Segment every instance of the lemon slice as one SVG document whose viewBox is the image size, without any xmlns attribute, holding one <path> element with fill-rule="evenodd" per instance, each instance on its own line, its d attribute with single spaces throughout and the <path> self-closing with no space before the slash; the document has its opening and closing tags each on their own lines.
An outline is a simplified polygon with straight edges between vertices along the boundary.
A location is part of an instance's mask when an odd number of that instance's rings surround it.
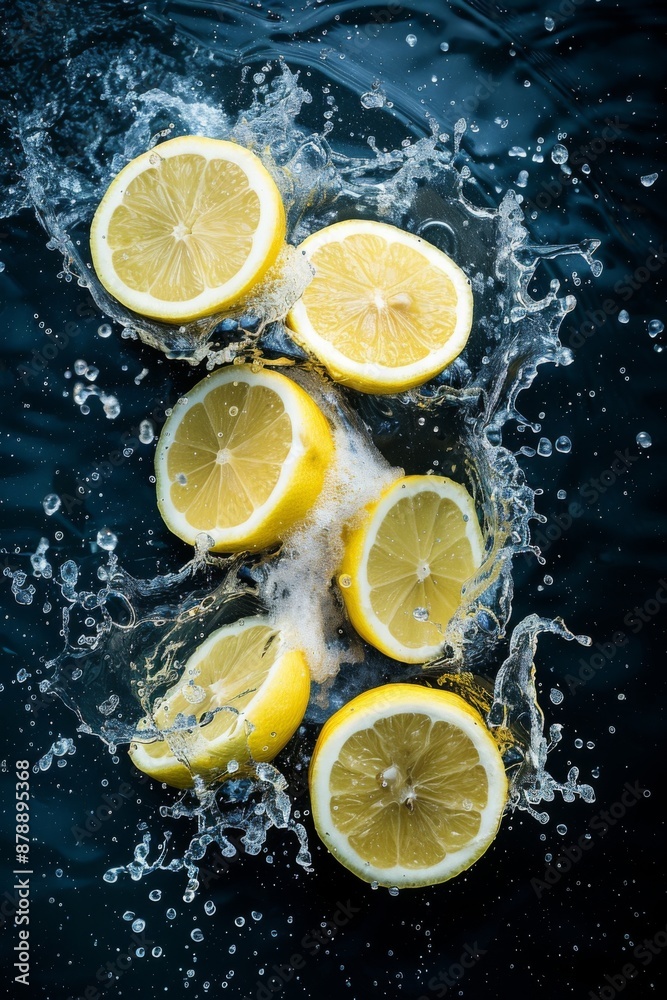
<svg viewBox="0 0 667 1000">
<path fill-rule="evenodd" d="M 333 454 L 333 437 L 326 417 L 307 393 L 285 375 L 264 369 L 254 371 L 247 365 L 233 365 L 216 371 L 197 384 L 173 409 L 164 426 L 158 443 L 155 461 L 158 507 L 166 525 L 179 537 L 193 545 L 200 532 L 210 535 L 212 551 L 256 551 L 276 543 L 303 520 L 319 495 Z"/>
<path fill-rule="evenodd" d="M 212 633 L 187 662 L 180 679 L 161 701 L 150 719 L 143 719 L 138 728 L 158 730 L 164 737 L 153 742 L 132 742 L 129 752 L 135 766 L 157 780 L 179 788 L 192 787 L 196 776 L 209 783 L 248 773 L 250 762 L 270 761 L 283 748 L 299 726 L 308 704 L 310 685 L 309 665 L 300 651 L 287 648 L 283 634 L 262 617 L 254 617 L 221 628 Z"/>
<path fill-rule="evenodd" d="M 338 860 L 361 879 L 386 886 L 417 887 L 443 882 L 471 866 L 487 849 L 495 838 L 509 793 L 502 758 L 481 716 L 456 694 L 405 684 L 391 684 L 367 691 L 347 704 L 326 722 L 317 741 L 310 767 L 310 789 L 314 823 L 321 839 Z"/>
<path fill-rule="evenodd" d="M 260 280 L 276 259 L 285 239 L 285 213 L 277 186 L 257 156 L 236 143 L 196 136 L 184 136 L 169 140 L 130 161 L 112 181 L 94 216 L 90 233 L 92 261 L 101 283 L 117 300 L 140 314 L 173 323 L 187 322 L 215 312 L 235 301 Z"/>
<path fill-rule="evenodd" d="M 315 277 L 287 317 L 295 340 L 321 361 L 335 380 L 363 392 L 378 394 L 396 393 L 424 383 L 455 359 L 466 345 L 472 322 L 473 306 L 472 292 L 465 274 L 447 255 L 415 235 L 376 221 L 343 221 L 312 234 L 300 245 L 315 270 Z"/>
<path fill-rule="evenodd" d="M 390 657 L 408 663 L 422 663 L 437 656 L 442 651 L 446 626 L 461 604 L 463 586 L 482 564 L 483 542 L 473 502 L 464 487 L 444 477 L 430 476 L 409 476 L 397 480 L 388 487 L 377 501 L 366 508 L 361 524 L 348 532 L 345 551 L 337 579 L 351 622 L 362 637 Z"/>
</svg>

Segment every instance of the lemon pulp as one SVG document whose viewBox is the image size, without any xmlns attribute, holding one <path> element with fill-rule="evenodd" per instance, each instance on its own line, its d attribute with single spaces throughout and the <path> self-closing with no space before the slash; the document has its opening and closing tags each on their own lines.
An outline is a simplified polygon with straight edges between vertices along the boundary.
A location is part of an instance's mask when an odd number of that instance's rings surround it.
<svg viewBox="0 0 667 1000">
<path fill-rule="evenodd" d="M 169 322 L 189 321 L 219 310 L 242 296 L 274 263 L 285 238 L 285 217 L 280 194 L 271 176 L 256 155 L 234 143 L 195 136 L 171 139 L 130 162 L 111 183 L 98 208 L 91 227 L 91 251 L 98 278 L 115 297 L 135 311 Z"/>
<path fill-rule="evenodd" d="M 162 737 L 150 742 L 133 741 L 129 754 L 138 768 L 156 779 L 177 787 L 192 787 L 195 776 L 210 782 L 245 773 L 250 762 L 269 761 L 283 748 L 300 723 L 308 703 L 310 680 L 308 664 L 300 651 L 288 648 L 280 631 L 263 618 L 256 617 L 217 629 L 189 659 L 179 680 L 154 709 L 152 718 L 143 719 L 137 729 L 155 731 Z"/>
</svg>

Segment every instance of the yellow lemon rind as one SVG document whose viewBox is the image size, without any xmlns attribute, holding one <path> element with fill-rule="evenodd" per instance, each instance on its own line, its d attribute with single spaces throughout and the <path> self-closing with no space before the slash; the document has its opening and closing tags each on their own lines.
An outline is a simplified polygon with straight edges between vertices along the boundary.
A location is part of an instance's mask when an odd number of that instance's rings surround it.
<svg viewBox="0 0 667 1000">
<path fill-rule="evenodd" d="M 254 373 L 249 365 L 232 365 L 217 370 L 197 384 L 187 394 L 187 405 L 177 404 L 163 426 L 155 456 L 155 467 L 158 509 L 168 528 L 185 542 L 193 545 L 203 529 L 192 525 L 184 514 L 175 508 L 169 497 L 169 491 L 172 484 L 167 471 L 168 448 L 175 438 L 182 419 L 189 406 L 201 401 L 211 389 L 235 381 L 244 381 L 250 386 L 257 385 L 266 386 L 277 393 L 291 419 L 293 435 L 292 445 L 274 489 L 264 504 L 257 508 L 246 522 L 235 526 L 204 530 L 214 540 L 210 551 L 223 552 L 259 551 L 277 544 L 305 518 L 321 492 L 334 452 L 333 435 L 327 419 L 315 402 L 298 384 L 281 374 L 264 368 Z"/>
<path fill-rule="evenodd" d="M 338 573 L 338 580 L 347 576 L 351 584 L 347 587 L 339 587 L 350 621 L 360 636 L 388 657 L 407 664 L 427 662 L 437 657 L 442 651 L 444 640 L 437 644 L 428 644 L 418 647 L 409 647 L 398 641 L 376 614 L 371 603 L 365 567 L 378 530 L 388 511 L 401 496 L 415 495 L 423 491 L 435 491 L 440 496 L 453 500 L 468 517 L 466 535 L 471 548 L 475 569 L 482 565 L 484 544 L 472 499 L 463 486 L 445 477 L 413 475 L 396 480 L 385 490 L 379 499 L 367 507 L 361 523 L 347 532 L 345 551 Z"/>
<path fill-rule="evenodd" d="M 183 763 L 170 748 L 170 733 L 166 730 L 164 740 L 149 744 L 164 751 L 157 756 L 152 756 L 138 740 L 131 743 L 129 753 L 135 766 L 155 780 L 182 789 L 193 787 L 195 775 L 211 785 L 227 779 L 254 775 L 252 764 L 271 761 L 287 744 L 302 721 L 310 697 L 310 672 L 308 663 L 302 651 L 288 648 L 281 634 L 276 657 L 263 684 L 246 709 L 237 715 L 231 733 L 229 729 L 230 712 L 221 711 L 205 726 L 207 742 L 204 751 L 196 737 L 196 728 L 176 730 L 172 738 L 181 749 L 191 738 L 193 750 L 188 755 L 189 766 Z M 257 625 L 264 625 L 275 631 L 267 618 L 256 616 L 215 630 L 195 652 L 184 667 L 182 677 L 166 695 L 163 704 L 182 687 L 184 680 L 223 638 L 234 636 Z M 229 773 L 226 765 L 235 760 L 239 768 Z M 214 733 L 216 726 L 224 731 L 224 737 L 216 739 Z M 155 729 L 155 723 L 148 720 L 141 721 Z"/>
<path fill-rule="evenodd" d="M 361 392 L 379 395 L 403 392 L 423 384 L 443 371 L 465 348 L 473 323 L 473 298 L 471 286 L 464 272 L 449 256 L 418 236 L 390 225 L 369 220 L 345 220 L 313 233 L 300 244 L 299 249 L 308 257 L 329 243 L 343 240 L 349 235 L 365 234 L 382 236 L 386 239 L 403 244 L 421 253 L 427 263 L 440 270 L 453 282 L 457 292 L 457 319 L 450 336 L 440 349 L 420 360 L 401 367 L 358 362 L 350 358 L 318 333 L 310 318 L 303 297 L 292 307 L 287 318 L 287 325 L 294 340 L 322 363 L 335 381 Z"/>
<path fill-rule="evenodd" d="M 240 299 L 263 278 L 275 261 L 285 242 L 286 220 L 282 198 L 270 173 L 255 154 L 237 143 L 200 136 L 180 136 L 164 142 L 133 159 L 112 180 L 95 212 L 90 231 L 90 249 L 95 272 L 106 290 L 124 305 L 138 314 L 173 324 L 191 322 L 220 311 Z M 116 272 L 107 240 L 107 234 L 113 213 L 119 207 L 128 184 L 144 171 L 155 168 L 153 157 L 166 158 L 185 154 L 202 156 L 208 159 L 223 159 L 231 161 L 243 169 L 260 202 L 260 221 L 255 234 L 252 250 L 239 272 L 223 286 L 207 289 L 194 298 L 182 302 L 162 300 L 128 286 Z"/>
<path fill-rule="evenodd" d="M 317 832 L 326 847 L 341 864 L 363 881 L 389 887 L 418 888 L 445 882 L 466 870 L 484 854 L 496 837 L 508 798 L 508 782 L 501 755 L 481 716 L 459 696 L 449 691 L 436 690 L 409 684 L 388 684 L 382 687 L 369 690 L 355 698 L 327 720 L 319 735 L 310 765 L 309 780 L 313 818 Z M 392 868 L 381 868 L 369 863 L 359 856 L 336 826 L 330 809 L 329 780 L 332 768 L 348 738 L 360 730 L 369 728 L 377 721 L 391 715 L 412 712 L 429 716 L 434 720 L 448 722 L 463 730 L 476 748 L 488 778 L 488 800 L 478 835 L 463 848 L 445 856 L 440 863 L 417 871 L 396 866 Z"/>
</svg>

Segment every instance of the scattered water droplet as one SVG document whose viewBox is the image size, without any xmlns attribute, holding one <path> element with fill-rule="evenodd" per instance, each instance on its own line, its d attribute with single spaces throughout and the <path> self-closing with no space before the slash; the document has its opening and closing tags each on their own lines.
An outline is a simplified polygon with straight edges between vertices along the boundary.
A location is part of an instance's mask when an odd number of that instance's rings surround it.
<svg viewBox="0 0 667 1000">
<path fill-rule="evenodd" d="M 136 918 L 132 923 L 132 929 L 135 933 L 139 933 L 144 930 L 146 925 L 144 920 L 140 918 Z"/>
<path fill-rule="evenodd" d="M 553 704 L 560 704 L 564 700 L 564 696 L 563 692 L 556 688 L 552 688 L 550 692 L 550 699 Z"/>
<path fill-rule="evenodd" d="M 97 533 L 96 541 L 98 546 L 105 551 L 113 551 L 116 547 L 118 540 L 116 535 L 109 528 L 102 528 Z"/>
<path fill-rule="evenodd" d="M 652 438 L 647 432 L 643 431 L 638 433 L 636 437 L 636 441 L 639 446 L 644 449 L 649 448 L 652 444 Z"/>
<path fill-rule="evenodd" d="M 664 325 L 661 320 L 657 319 L 651 319 L 648 324 L 648 332 L 650 337 L 654 338 L 664 331 Z"/>
<path fill-rule="evenodd" d="M 563 435 L 558 437 L 555 443 L 556 451 L 563 453 L 570 453 L 572 445 L 571 441 L 568 437 Z"/>
<path fill-rule="evenodd" d="M 203 933 L 200 929 L 196 928 L 191 931 L 190 936 L 193 941 L 198 942 L 202 941 L 205 938 Z"/>
<path fill-rule="evenodd" d="M 412 613 L 413 617 L 418 621 L 424 622 L 429 620 L 429 612 L 427 608 L 423 607 L 416 607 Z"/>
<path fill-rule="evenodd" d="M 641 177 L 641 182 L 644 187 L 650 187 L 654 184 L 658 177 L 658 172 L 646 175 Z"/>
<path fill-rule="evenodd" d="M 555 22 L 554 19 L 548 16 L 545 16 L 544 21 L 544 26 L 546 30 L 550 32 L 554 30 L 555 26 Z"/>
<path fill-rule="evenodd" d="M 98 328 L 97 332 L 99 337 L 104 339 L 110 337 L 112 334 L 112 328 L 110 324 L 101 324 Z"/>
<path fill-rule="evenodd" d="M 620 310 L 618 317 L 618 321 L 623 324 L 627 324 L 630 320 L 630 316 L 627 310 Z"/>
<path fill-rule="evenodd" d="M 154 889 L 149 894 L 149 899 L 152 901 L 158 901 L 161 899 L 162 893 L 160 889 Z"/>
<path fill-rule="evenodd" d="M 440 51 L 445 52 L 449 51 L 450 46 L 448 42 L 442 42 L 439 47 Z"/>
<path fill-rule="evenodd" d="M 556 828 L 557 833 L 561 835 L 565 835 L 567 832 L 567 826 L 564 824 L 558 824 Z"/>
<path fill-rule="evenodd" d="M 566 163 L 569 157 L 569 152 L 565 146 L 560 143 L 556 143 L 551 152 L 551 159 L 553 163 L 558 164 Z"/>
<path fill-rule="evenodd" d="M 540 437 L 537 448 L 537 453 L 542 457 L 548 457 L 552 454 L 553 448 L 551 441 L 545 437 Z"/>
<path fill-rule="evenodd" d="M 417 42 L 417 37 L 413 34 L 408 34 L 405 40 L 408 45 L 412 48 L 416 46 Z"/>
<path fill-rule="evenodd" d="M 61 506 L 61 499 L 56 493 L 52 493 L 45 496 L 42 502 L 43 508 L 47 516 L 51 516 L 59 510 Z"/>
</svg>

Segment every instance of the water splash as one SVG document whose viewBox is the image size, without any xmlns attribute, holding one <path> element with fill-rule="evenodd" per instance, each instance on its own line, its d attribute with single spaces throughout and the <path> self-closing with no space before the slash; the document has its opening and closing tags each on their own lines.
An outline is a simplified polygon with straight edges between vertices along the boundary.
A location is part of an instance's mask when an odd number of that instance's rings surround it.
<svg viewBox="0 0 667 1000">
<path fill-rule="evenodd" d="M 375 470 L 363 488 L 378 491 L 405 461 L 464 482 L 475 500 L 486 541 L 483 565 L 467 588 L 463 607 L 446 629 L 443 658 L 411 674 L 424 680 L 466 670 L 488 678 L 494 689 L 489 725 L 506 734 L 506 763 L 512 767 L 511 806 L 545 819 L 535 806 L 553 800 L 555 792 L 591 801 L 592 789 L 579 783 L 575 767 L 561 783 L 547 773 L 547 754 L 560 732 L 552 726 L 547 739 L 534 685 L 534 659 L 539 635 L 548 631 L 573 641 L 564 624 L 531 617 L 513 628 L 508 656 L 503 660 L 513 599 L 512 560 L 520 553 L 540 554 L 529 538 L 535 496 L 513 454 L 503 446 L 503 430 L 510 420 L 540 430 L 517 410 L 518 394 L 531 385 L 541 364 L 569 365 L 574 359 L 557 337 L 561 321 L 575 306 L 574 296 L 559 297 L 559 279 L 552 278 L 546 296 L 535 300 L 529 290 L 537 273 L 560 255 L 582 256 L 596 277 L 598 239 L 565 246 L 534 244 L 525 228 L 520 202 L 510 189 L 496 207 L 486 198 L 469 165 L 456 166 L 466 120 L 455 123 L 453 140 L 431 120 L 431 134 L 398 149 L 382 150 L 371 136 L 369 156 L 348 157 L 334 150 L 326 137 L 297 123 L 311 97 L 285 63 L 268 68 L 245 110 L 235 114 L 213 101 L 193 100 L 190 79 L 165 66 L 162 87 L 143 91 L 137 57 L 131 46 L 96 69 L 86 87 L 87 133 L 80 137 L 81 75 L 90 71 L 90 56 L 72 58 L 64 73 L 74 96 L 17 116 L 17 131 L 25 162 L 25 190 L 17 192 L 14 209 L 29 197 L 49 236 L 49 246 L 63 255 L 63 277 L 88 287 L 103 315 L 118 323 L 126 336 L 138 337 L 169 356 L 212 367 L 242 357 L 288 360 L 288 372 L 316 395 L 334 423 L 348 461 L 339 463 L 322 503 L 276 559 L 249 567 L 240 559 L 210 558 L 204 537 L 192 560 L 177 573 L 140 581 L 120 567 L 110 527 L 96 539 L 107 560 L 92 566 L 100 586 L 92 589 L 79 583 L 92 568 L 67 559 L 51 579 L 40 569 L 41 585 L 59 589 L 65 649 L 46 665 L 49 675 L 39 689 L 61 698 L 79 717 L 79 731 L 100 736 L 113 751 L 137 737 L 137 725 L 178 677 L 188 657 L 214 628 L 268 607 L 277 611 L 322 666 L 297 748 L 286 751 L 282 768 L 257 764 L 255 778 L 207 788 L 201 783 L 161 810 L 164 820 L 197 822 L 197 830 L 182 856 L 169 857 L 172 832 L 166 829 L 157 848 L 150 832 L 144 833 L 131 862 L 105 873 L 107 882 L 125 874 L 136 880 L 160 868 L 187 873 L 186 899 L 192 899 L 198 885 L 198 865 L 212 842 L 231 860 L 239 850 L 229 831 L 242 830 L 239 844 L 246 853 L 258 854 L 272 828 L 291 831 L 297 839 L 299 864 L 310 866 L 305 830 L 292 816 L 293 799 L 305 790 L 309 743 L 319 722 L 360 689 L 407 674 L 360 644 L 347 627 L 329 585 L 340 542 L 327 532 L 330 498 L 344 490 L 351 508 L 366 501 L 356 468 Z M 165 138 L 190 132 L 231 139 L 257 151 L 276 180 L 286 206 L 290 244 L 339 218 L 373 217 L 416 233 L 453 256 L 469 276 L 475 295 L 475 331 L 464 354 L 428 386 L 388 399 L 342 397 L 336 387 L 309 368 L 284 328 L 283 317 L 312 275 L 292 245 L 253 296 L 232 311 L 175 328 L 131 314 L 105 292 L 89 265 L 87 230 L 102 189 L 129 159 Z M 5 569 L 18 603 L 30 604 L 36 591 L 23 572 Z M 83 407 L 91 393 L 113 406 L 96 385 L 76 384 L 74 398 Z M 402 435 L 412 443 L 409 457 L 396 446 Z M 68 152 L 75 135 L 80 155 L 74 161 Z M 103 323 L 98 334 L 106 339 L 112 328 Z M 145 444 L 153 440 L 153 428 L 145 427 Z M 516 146 L 509 154 L 525 158 L 526 151 Z M 38 548 L 39 567 L 49 565 Z"/>
</svg>

